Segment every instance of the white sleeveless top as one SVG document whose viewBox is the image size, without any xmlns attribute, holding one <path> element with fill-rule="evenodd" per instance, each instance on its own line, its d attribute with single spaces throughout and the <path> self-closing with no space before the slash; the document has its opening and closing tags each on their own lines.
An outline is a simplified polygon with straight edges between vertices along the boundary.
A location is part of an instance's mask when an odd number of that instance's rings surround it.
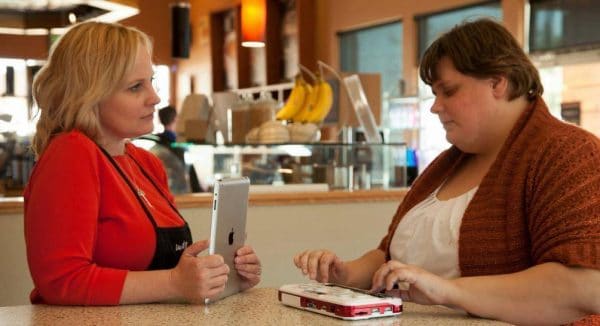
<svg viewBox="0 0 600 326">
<path fill-rule="evenodd" d="M 444 201 L 436 198 L 441 186 L 424 200 L 408 211 L 397 227 L 390 245 L 390 253 L 391 259 L 407 264 L 415 265 L 444 278 L 455 278 L 460 277 L 460 270 L 458 262 L 458 243 L 459 231 L 463 215 L 468 205 L 478 188 L 478 186 L 461 195 Z"/>
</svg>

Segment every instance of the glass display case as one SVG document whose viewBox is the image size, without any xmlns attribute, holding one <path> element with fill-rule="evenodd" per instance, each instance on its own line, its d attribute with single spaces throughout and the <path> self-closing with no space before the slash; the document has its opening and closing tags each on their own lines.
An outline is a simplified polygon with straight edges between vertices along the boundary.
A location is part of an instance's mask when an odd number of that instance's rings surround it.
<svg viewBox="0 0 600 326">
<path fill-rule="evenodd" d="M 310 184 L 327 184 L 330 189 L 345 189 L 352 190 L 377 188 L 406 187 L 407 146 L 403 143 L 374 144 L 360 143 L 347 144 L 343 143 L 284 144 L 256 145 L 207 145 L 179 143 L 176 146 L 185 148 L 185 161 L 193 167 L 203 187 L 209 189 L 217 178 L 247 176 L 253 185 Z"/>
</svg>

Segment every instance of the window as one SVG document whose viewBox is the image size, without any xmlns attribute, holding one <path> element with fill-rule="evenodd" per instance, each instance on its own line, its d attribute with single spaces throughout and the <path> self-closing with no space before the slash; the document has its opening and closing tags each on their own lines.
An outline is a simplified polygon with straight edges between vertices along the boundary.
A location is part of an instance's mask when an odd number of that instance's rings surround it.
<svg viewBox="0 0 600 326">
<path fill-rule="evenodd" d="M 19 59 L 0 58 L 0 132 L 14 132 L 20 136 L 31 136 L 35 131 L 35 127 L 39 114 L 36 106 L 30 113 L 30 105 L 34 105 L 30 89 L 34 73 L 43 65 L 43 61 Z M 169 104 L 170 96 L 170 74 L 169 67 L 165 65 L 154 66 L 155 76 L 154 82 L 161 100 L 156 107 L 160 108 Z M 156 113 L 155 120 L 155 131 L 163 131 Z"/>
<path fill-rule="evenodd" d="M 402 92 L 401 80 L 403 75 L 402 66 L 402 60 L 403 56 L 402 52 L 403 30 L 401 22 L 394 22 L 346 32 L 339 33 L 340 47 L 340 59 L 342 71 L 369 73 L 379 73 L 381 77 L 382 98 L 385 103 L 386 98 L 401 96 Z M 385 109 L 387 104 L 383 103 L 382 108 L 381 122 L 384 127 L 388 125 L 388 115 Z"/>
<path fill-rule="evenodd" d="M 169 67 L 165 65 L 154 65 L 154 81 L 157 92 L 160 99 L 160 103 L 156 105 L 156 108 L 159 109 L 169 105 L 170 101 L 170 74 Z M 158 109 L 154 116 L 154 133 L 160 132 L 164 129 L 158 117 Z"/>
<path fill-rule="evenodd" d="M 469 21 L 484 17 L 488 17 L 493 18 L 499 21 L 502 19 L 502 13 L 500 1 L 488 1 L 483 3 L 442 12 L 416 17 L 418 28 L 419 42 L 418 46 L 419 56 L 420 59 L 428 47 L 443 33 L 449 30 L 458 24 L 464 21 Z"/>
<path fill-rule="evenodd" d="M 600 30 L 600 2 L 593 0 L 530 0 L 531 9 L 530 26 L 529 45 L 532 52 L 540 51 L 580 49 L 590 47 L 600 47 L 600 35 L 597 30 Z"/>
<path fill-rule="evenodd" d="M 16 59 L 0 58 L 0 132 L 13 132 L 20 136 L 25 136 L 32 133 L 35 127 L 35 122 L 30 122 L 29 108 L 31 104 L 30 93 L 29 89 L 34 68 L 37 67 L 37 62 L 20 59 Z"/>
</svg>

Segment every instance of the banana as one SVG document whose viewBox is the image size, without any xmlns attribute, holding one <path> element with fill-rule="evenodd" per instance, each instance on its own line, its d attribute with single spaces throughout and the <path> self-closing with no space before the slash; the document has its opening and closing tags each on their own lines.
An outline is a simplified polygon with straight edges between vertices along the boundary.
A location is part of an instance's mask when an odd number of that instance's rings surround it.
<svg viewBox="0 0 600 326">
<path fill-rule="evenodd" d="M 293 88 L 284 106 L 278 111 L 276 115 L 276 119 L 281 120 L 289 120 L 294 116 L 302 109 L 307 97 L 306 83 L 301 75 L 297 75 L 295 79 L 295 83 Z"/>
<path fill-rule="evenodd" d="M 333 91 L 329 83 L 322 78 L 318 78 L 318 83 L 316 87 L 317 91 L 317 97 L 313 106 L 312 110 L 310 114 L 306 120 L 309 122 L 315 123 L 317 124 L 323 121 L 330 111 L 332 107 L 333 101 Z"/>
<path fill-rule="evenodd" d="M 316 91 L 317 89 L 308 83 L 305 83 L 307 93 L 306 98 L 302 107 L 291 119 L 295 122 L 305 122 L 311 112 L 318 94 Z"/>
</svg>

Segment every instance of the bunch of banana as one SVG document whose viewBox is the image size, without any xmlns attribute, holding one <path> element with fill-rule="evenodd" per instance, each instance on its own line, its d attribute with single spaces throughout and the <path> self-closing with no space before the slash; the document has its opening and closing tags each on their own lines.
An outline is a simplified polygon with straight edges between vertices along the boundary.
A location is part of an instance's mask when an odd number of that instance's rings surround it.
<svg viewBox="0 0 600 326">
<path fill-rule="evenodd" d="M 316 88 L 318 94 L 314 104 L 311 112 L 307 119 L 308 122 L 317 123 L 317 124 L 322 122 L 331 110 L 333 102 L 333 91 L 329 83 L 319 76 L 318 81 Z"/>
<path fill-rule="evenodd" d="M 319 123 L 323 121 L 331 109 L 333 101 L 333 92 L 331 87 L 328 82 L 323 79 L 319 74 L 317 77 L 316 84 L 312 87 L 312 91 L 308 93 L 307 99 L 302 108 L 297 114 L 292 117 L 293 122 L 306 122 Z"/>
<path fill-rule="evenodd" d="M 293 118 L 303 107 L 305 102 L 308 97 L 308 93 L 312 90 L 312 86 L 309 85 L 303 78 L 301 74 L 298 74 L 295 79 L 295 83 L 289 96 L 286 102 L 282 108 L 278 111 L 276 115 L 276 119 L 281 120 L 289 120 Z"/>
<path fill-rule="evenodd" d="M 318 90 L 316 86 L 313 86 L 307 83 L 307 92 L 305 100 L 301 108 L 292 118 L 292 122 L 306 122 L 310 113 L 311 112 L 318 95 Z"/>
</svg>

